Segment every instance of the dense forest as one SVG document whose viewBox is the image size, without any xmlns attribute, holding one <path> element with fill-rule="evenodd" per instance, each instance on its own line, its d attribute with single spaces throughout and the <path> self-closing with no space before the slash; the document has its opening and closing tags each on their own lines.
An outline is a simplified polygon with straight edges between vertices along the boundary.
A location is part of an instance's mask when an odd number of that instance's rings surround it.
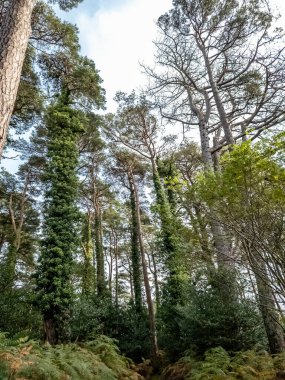
<svg viewBox="0 0 285 380">
<path fill-rule="evenodd" d="M 116 96 L 117 112 L 106 112 L 104 85 L 94 62 L 81 54 L 77 27 L 59 18 L 53 7 L 54 2 L 67 11 L 77 6 L 80 0 L 0 0 L 0 156 L 16 158 L 18 169 L 16 173 L 6 165 L 0 171 L 0 380 L 71 380 L 160 379 L 164 380 L 285 379 L 285 131 L 285 55 L 284 34 L 267 0 L 173 0 L 172 8 L 158 18 L 153 67 L 141 65 L 149 86 L 128 94 L 118 90 Z"/>
</svg>

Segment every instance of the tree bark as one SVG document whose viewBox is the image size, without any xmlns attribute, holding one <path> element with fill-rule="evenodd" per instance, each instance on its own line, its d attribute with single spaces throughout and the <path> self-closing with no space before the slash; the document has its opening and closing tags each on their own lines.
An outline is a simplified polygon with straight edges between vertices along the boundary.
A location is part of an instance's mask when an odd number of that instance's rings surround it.
<svg viewBox="0 0 285 380">
<path fill-rule="evenodd" d="M 50 344 L 53 345 L 57 344 L 58 342 L 58 334 L 56 330 L 56 324 L 53 318 L 48 316 L 44 316 L 44 338 L 45 342 Z"/>
<path fill-rule="evenodd" d="M 1 8 L 1 13 L 0 50 L 0 135 L 0 159 L 1 159 L 6 141 L 8 132 L 9 124 L 14 107 L 15 102 L 20 81 L 21 73 L 29 38 L 31 33 L 31 18 L 35 0 L 10 0 L 10 4 L 5 9 Z"/>
<path fill-rule="evenodd" d="M 206 170 L 213 170 L 214 168 L 211 152 L 209 140 L 209 137 L 208 130 L 205 118 L 200 112 L 198 116 L 199 118 L 199 125 L 200 137 L 201 145 L 202 157 L 204 165 Z"/>
</svg>

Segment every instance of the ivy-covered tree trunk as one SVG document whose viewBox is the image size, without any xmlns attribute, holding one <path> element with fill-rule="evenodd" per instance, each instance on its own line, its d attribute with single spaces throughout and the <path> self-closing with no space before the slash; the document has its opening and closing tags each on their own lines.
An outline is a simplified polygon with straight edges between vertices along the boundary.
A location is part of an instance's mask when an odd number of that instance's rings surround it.
<svg viewBox="0 0 285 380">
<path fill-rule="evenodd" d="M 150 261 L 152 262 L 153 268 L 152 275 L 153 273 L 153 278 L 155 289 L 155 297 L 157 309 L 159 307 L 160 303 L 160 290 L 158 277 L 158 273 L 156 260 L 155 255 L 153 251 L 151 251 L 150 256 Z"/>
<path fill-rule="evenodd" d="M 72 293 L 71 274 L 73 263 L 73 255 L 77 241 L 75 229 L 75 224 L 79 216 L 75 203 L 78 187 L 78 182 L 76 174 L 76 168 L 78 164 L 78 155 L 77 142 L 79 134 L 84 130 L 77 111 L 72 109 L 67 105 L 67 100 L 61 98 L 57 104 L 49 109 L 46 118 L 48 145 L 48 163 L 45 175 L 46 190 L 44 198 L 44 218 L 42 247 L 39 261 L 39 265 L 36 275 L 37 282 L 38 304 L 42 313 L 44 322 L 45 340 L 51 344 L 55 344 L 59 342 L 68 341 L 69 337 L 69 330 L 70 308 L 72 301 Z"/>
<path fill-rule="evenodd" d="M 19 85 L 24 60 L 29 38 L 31 33 L 31 18 L 35 0 L 12 0 L 8 1 L 2 1 L 0 7 L 0 127 L 0 158 L 2 157 L 3 151 L 6 141 L 10 119 L 13 111 Z"/>
<path fill-rule="evenodd" d="M 179 255 L 177 226 L 175 222 L 175 218 L 171 211 L 170 205 L 164 188 L 160 178 L 157 166 L 154 157 L 151 161 L 152 165 L 154 188 L 155 189 L 158 212 L 160 218 L 161 224 L 163 244 L 164 250 L 166 254 L 166 265 L 169 272 L 167 291 L 171 303 L 175 304 L 180 302 L 182 294 L 182 285 L 181 281 L 185 272 L 185 271 L 182 267 Z"/>
<path fill-rule="evenodd" d="M 131 215 L 132 219 L 131 220 L 131 253 L 132 273 L 134 292 L 135 307 L 138 314 L 142 314 L 142 300 L 141 277 L 141 267 L 140 262 L 141 262 L 139 242 L 138 229 L 138 223 L 136 205 L 136 198 L 133 178 L 133 174 L 130 169 L 128 173 L 128 178 L 130 190 Z"/>
<path fill-rule="evenodd" d="M 144 284 L 146 296 L 148 311 L 149 326 L 150 330 L 152 361 L 155 368 L 159 365 L 158 360 L 158 349 L 156 328 L 155 315 L 152 297 L 151 292 L 150 284 L 148 276 L 147 262 L 144 248 L 143 235 L 141 223 L 139 194 L 138 194 L 136 182 L 133 173 L 130 173 L 132 185 L 134 193 L 136 225 L 137 232 L 139 244 L 140 252 L 142 267 Z"/>
</svg>

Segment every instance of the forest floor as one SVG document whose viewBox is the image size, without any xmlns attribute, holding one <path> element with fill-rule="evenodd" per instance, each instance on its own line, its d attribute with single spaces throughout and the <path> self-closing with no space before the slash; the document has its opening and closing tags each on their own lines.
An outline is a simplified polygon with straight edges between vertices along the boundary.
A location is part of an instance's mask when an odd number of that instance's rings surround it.
<svg viewBox="0 0 285 380">
<path fill-rule="evenodd" d="M 220 347 L 208 350 L 202 359 L 196 359 L 190 356 L 183 357 L 173 364 L 165 364 L 161 374 L 154 374 L 149 359 L 139 364 L 135 364 L 120 353 L 113 340 L 105 336 L 100 336 L 96 340 L 83 344 L 70 344 L 54 346 L 45 345 L 23 338 L 13 342 L 0 333 L 0 380 L 256 380 L 285 380 L 285 352 L 271 357 L 265 350 L 255 351 L 251 350 L 241 352 L 231 355 Z"/>
</svg>

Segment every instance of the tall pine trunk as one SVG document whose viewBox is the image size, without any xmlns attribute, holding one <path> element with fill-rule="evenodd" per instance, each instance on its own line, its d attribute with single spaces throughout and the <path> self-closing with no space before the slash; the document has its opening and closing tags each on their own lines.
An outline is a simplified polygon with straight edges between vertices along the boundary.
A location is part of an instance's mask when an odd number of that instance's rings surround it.
<svg viewBox="0 0 285 380">
<path fill-rule="evenodd" d="M 224 229 L 220 222 L 219 222 L 214 210 L 210 210 L 211 214 L 210 225 L 213 237 L 215 251 L 219 268 L 232 269 L 233 263 L 230 253 L 231 249 L 230 244 L 227 237 Z M 201 143 L 202 157 L 204 165 L 205 170 L 211 171 L 215 170 L 210 148 L 208 131 L 205 117 L 202 112 L 199 112 L 199 126 Z"/>
<path fill-rule="evenodd" d="M 31 33 L 31 18 L 35 0 L 10 0 L 10 4 L 5 7 L 2 5 L 0 17 L 1 22 L 0 27 L 0 94 L 0 159 L 2 156 L 7 137 L 9 124 L 14 107 L 15 102 L 20 81 L 21 73 L 29 38 Z"/>
</svg>

